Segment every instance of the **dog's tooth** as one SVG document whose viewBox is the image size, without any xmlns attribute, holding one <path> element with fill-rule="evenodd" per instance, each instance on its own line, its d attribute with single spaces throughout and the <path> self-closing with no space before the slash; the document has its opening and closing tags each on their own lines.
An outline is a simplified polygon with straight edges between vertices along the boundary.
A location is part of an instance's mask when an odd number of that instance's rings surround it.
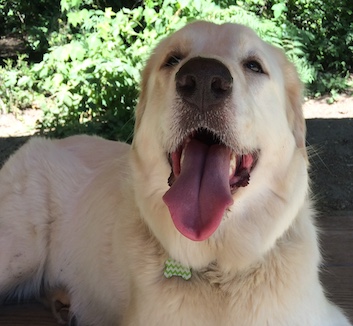
<svg viewBox="0 0 353 326">
<path fill-rule="evenodd" d="M 185 154 L 185 150 L 190 141 L 189 137 L 188 140 L 187 138 L 184 142 L 183 148 L 181 153 L 180 162 L 180 166 L 181 168 L 184 160 Z"/>
<path fill-rule="evenodd" d="M 182 151 L 180 161 L 180 166 L 182 167 L 185 155 L 185 147 Z"/>
<path fill-rule="evenodd" d="M 235 173 L 237 161 L 236 163 L 236 154 L 233 152 L 232 152 L 230 160 L 229 177 L 233 177 Z"/>
</svg>

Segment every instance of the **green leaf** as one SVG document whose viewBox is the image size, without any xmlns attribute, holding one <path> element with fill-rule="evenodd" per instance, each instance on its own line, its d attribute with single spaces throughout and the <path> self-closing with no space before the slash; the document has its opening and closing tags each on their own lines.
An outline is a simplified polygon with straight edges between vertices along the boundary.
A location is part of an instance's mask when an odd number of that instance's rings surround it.
<svg viewBox="0 0 353 326">
<path fill-rule="evenodd" d="M 189 6 L 191 1 L 192 0 L 179 0 L 178 2 L 181 8 L 185 8 Z"/>
<path fill-rule="evenodd" d="M 146 8 L 144 11 L 144 16 L 146 20 L 146 21 L 147 24 L 151 24 L 154 20 L 155 21 L 157 15 L 155 10 L 151 8 Z"/>
<path fill-rule="evenodd" d="M 61 0 L 60 3 L 62 12 L 63 11 L 68 11 L 73 8 L 78 8 L 80 4 L 84 2 L 84 0 Z"/>
<path fill-rule="evenodd" d="M 53 86 L 56 88 L 60 87 L 60 86 L 62 83 L 64 79 L 63 75 L 59 73 L 58 73 L 54 74 L 54 75 L 52 79 Z"/>
<path fill-rule="evenodd" d="M 90 17 L 90 13 L 87 9 L 83 9 L 79 11 L 72 11 L 67 14 L 68 22 L 70 24 L 74 27 L 76 27 L 87 21 Z"/>
<path fill-rule="evenodd" d="M 67 107 L 71 107 L 73 102 L 72 100 L 72 96 L 71 92 L 67 91 L 66 93 L 65 91 L 63 98 L 63 102 Z"/>
<path fill-rule="evenodd" d="M 285 3 L 276 3 L 278 4 L 274 4 L 271 8 L 274 14 L 274 18 L 276 19 L 280 17 L 281 16 L 283 12 L 287 11 L 287 7 Z"/>
<path fill-rule="evenodd" d="M 77 61 L 76 60 L 81 62 L 85 57 L 86 53 L 86 50 L 81 42 L 80 42 L 75 41 L 70 43 L 70 57 L 73 61 Z"/>
<path fill-rule="evenodd" d="M 28 76 L 23 76 L 18 80 L 17 85 L 21 87 L 28 85 L 28 86 L 32 86 L 31 83 L 32 85 L 31 81 L 32 82 L 31 78 Z"/>
<path fill-rule="evenodd" d="M 17 81 L 18 72 L 16 71 L 9 71 L 6 77 L 5 82 L 5 86 L 10 87 L 14 87 L 16 85 Z"/>
</svg>

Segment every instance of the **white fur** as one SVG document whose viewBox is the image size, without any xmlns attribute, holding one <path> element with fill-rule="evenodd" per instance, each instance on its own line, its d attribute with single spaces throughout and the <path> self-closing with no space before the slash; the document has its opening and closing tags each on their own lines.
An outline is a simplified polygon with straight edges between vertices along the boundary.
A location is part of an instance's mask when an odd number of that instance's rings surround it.
<svg viewBox="0 0 353 326">
<path fill-rule="evenodd" d="M 320 259 L 313 211 L 309 196 L 306 152 L 304 147 L 305 127 L 300 105 L 301 87 L 295 70 L 280 51 L 263 42 L 250 30 L 242 26 L 229 24 L 221 25 L 199 22 L 187 26 L 162 42 L 149 60 L 143 74 L 142 91 L 136 115 L 135 139 L 132 146 L 88 136 L 76 136 L 61 140 L 32 139 L 10 158 L 0 172 L 0 288 L 2 295 L 40 295 L 41 285 L 46 293 L 55 293 L 55 289 L 65 290 L 69 299 L 71 313 L 81 325 L 120 325 L 127 326 L 150 325 L 166 325 L 319 326 L 344 326 L 350 324 L 342 312 L 325 298 L 318 276 Z M 207 241 L 195 242 L 183 237 L 175 228 L 161 196 L 169 189 L 167 182 L 170 170 L 166 154 L 179 136 L 174 123 L 178 116 L 172 106 L 175 97 L 174 78 L 177 68 L 167 73 L 160 68 L 167 54 L 176 49 L 183 52 L 185 60 L 199 56 L 221 60 L 231 71 L 235 83 L 230 104 L 224 111 L 228 121 L 224 129 L 243 149 L 260 149 L 259 161 L 251 174 L 250 184 L 234 193 L 234 205 L 227 211 L 219 228 Z M 193 275 L 189 282 L 177 277 L 167 279 L 163 276 L 164 262 L 170 257 L 192 268 Z M 244 70 L 242 62 L 250 53 L 260 58 L 268 74 L 260 76 Z"/>
</svg>

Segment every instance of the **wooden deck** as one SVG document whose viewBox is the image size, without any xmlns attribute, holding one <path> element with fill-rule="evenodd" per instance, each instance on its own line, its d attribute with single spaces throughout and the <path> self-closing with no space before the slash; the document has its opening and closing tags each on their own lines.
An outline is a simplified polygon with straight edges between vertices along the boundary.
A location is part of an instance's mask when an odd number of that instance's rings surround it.
<svg viewBox="0 0 353 326">
<path fill-rule="evenodd" d="M 334 216 L 323 216 L 318 219 L 318 224 L 322 231 L 321 239 L 323 252 L 325 257 L 325 262 L 323 265 L 322 280 L 332 300 L 343 308 L 353 323 L 353 212 L 351 213 L 337 214 Z M 51 316 L 51 313 L 45 310 L 40 304 L 30 303 L 31 304 L 11 305 L 0 307 L 0 325 L 5 326 L 51 326 L 58 325 Z"/>
<path fill-rule="evenodd" d="M 330 298 L 341 307 L 342 307 L 349 317 L 353 324 L 353 211 L 349 214 L 345 213 L 332 216 L 323 216 L 318 219 L 318 224 L 321 228 L 322 232 L 321 237 L 321 245 L 325 261 L 324 262 L 322 274 L 322 281 L 327 291 Z"/>
</svg>

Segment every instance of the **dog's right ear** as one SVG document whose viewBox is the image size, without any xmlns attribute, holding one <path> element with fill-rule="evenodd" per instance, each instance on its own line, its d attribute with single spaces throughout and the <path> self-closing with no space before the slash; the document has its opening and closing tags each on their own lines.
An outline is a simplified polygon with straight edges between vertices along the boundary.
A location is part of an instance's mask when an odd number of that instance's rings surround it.
<svg viewBox="0 0 353 326">
<path fill-rule="evenodd" d="M 303 100 L 303 85 L 300 79 L 297 71 L 293 63 L 289 62 L 282 50 L 278 50 L 284 60 L 282 67 L 283 67 L 283 75 L 284 79 L 286 96 L 287 116 L 290 125 L 295 139 L 297 148 L 301 151 L 305 159 L 308 160 L 308 156 L 306 148 L 306 126 L 302 108 Z"/>
</svg>

